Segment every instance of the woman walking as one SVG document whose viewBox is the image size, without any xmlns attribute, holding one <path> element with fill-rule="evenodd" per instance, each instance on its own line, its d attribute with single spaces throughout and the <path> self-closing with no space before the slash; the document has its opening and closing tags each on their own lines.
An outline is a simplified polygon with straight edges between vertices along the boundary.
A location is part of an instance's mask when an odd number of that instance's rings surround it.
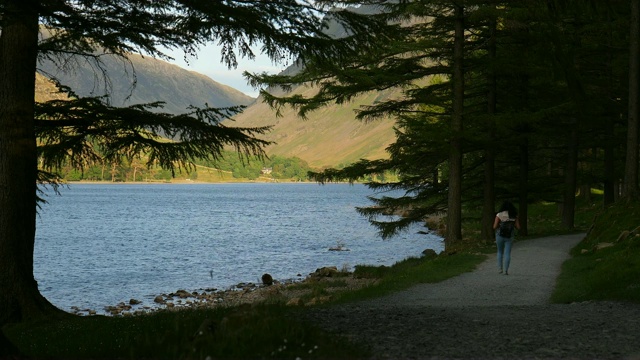
<svg viewBox="0 0 640 360">
<path fill-rule="evenodd" d="M 514 205 L 510 201 L 505 201 L 502 205 L 494 220 L 493 229 L 496 230 L 497 257 L 499 273 L 503 273 L 507 276 L 510 263 L 510 255 L 513 241 L 515 234 L 515 229 L 520 229 L 519 221 L 517 216 L 518 212 Z"/>
</svg>

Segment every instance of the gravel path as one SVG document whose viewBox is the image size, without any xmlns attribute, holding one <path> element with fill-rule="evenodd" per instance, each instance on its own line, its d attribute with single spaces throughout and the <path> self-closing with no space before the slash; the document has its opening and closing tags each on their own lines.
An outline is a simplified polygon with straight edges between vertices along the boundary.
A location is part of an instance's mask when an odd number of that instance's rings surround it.
<svg viewBox="0 0 640 360">
<path fill-rule="evenodd" d="M 550 304 L 549 299 L 562 263 L 569 257 L 568 253 L 585 235 L 581 234 L 536 239 L 514 243 L 509 275 L 498 274 L 495 255 L 491 256 L 475 270 L 437 284 L 423 284 L 382 298 L 341 306 L 314 310 L 306 316 L 320 326 L 370 346 L 375 359 L 625 359 L 640 359 L 640 305 L 609 302 L 592 302 L 564 305 Z"/>
</svg>

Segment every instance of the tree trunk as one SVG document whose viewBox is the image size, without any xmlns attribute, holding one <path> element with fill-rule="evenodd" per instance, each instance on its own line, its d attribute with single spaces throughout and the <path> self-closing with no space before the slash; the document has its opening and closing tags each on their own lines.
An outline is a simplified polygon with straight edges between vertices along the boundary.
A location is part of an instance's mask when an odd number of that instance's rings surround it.
<svg viewBox="0 0 640 360">
<path fill-rule="evenodd" d="M 527 136 L 525 136 L 520 145 L 520 154 L 519 175 L 518 192 L 519 214 L 518 216 L 520 227 L 518 234 L 522 236 L 528 236 L 528 201 L 529 185 L 528 181 L 529 171 L 529 140 Z"/>
<path fill-rule="evenodd" d="M 492 70 L 488 76 L 487 111 L 489 115 L 488 124 L 488 140 L 485 152 L 484 173 L 483 206 L 481 224 L 481 236 L 485 241 L 494 240 L 493 222 L 495 215 L 495 139 L 496 126 L 494 116 L 496 112 L 497 94 L 497 84 L 495 72 Z M 490 31 L 488 51 L 492 68 L 495 66 L 496 54 L 496 22 L 493 18 L 490 23 Z"/>
<path fill-rule="evenodd" d="M 4 15 L 0 37 L 0 326 L 7 323 L 37 318 L 59 311 L 40 294 L 33 273 L 33 259 L 36 223 L 36 196 L 37 158 L 36 141 L 34 131 L 34 112 L 35 72 L 37 55 L 38 23 L 37 3 L 33 1 L 4 1 Z"/>
<path fill-rule="evenodd" d="M 459 4 L 454 5 L 455 10 L 455 33 L 454 37 L 453 74 L 452 78 L 453 84 L 453 112 L 451 122 L 452 135 L 450 153 L 449 187 L 447 213 L 447 233 L 445 239 L 447 244 L 458 242 L 462 239 L 461 222 L 462 216 L 461 212 L 462 172 L 462 138 L 463 123 L 464 79 L 463 59 L 464 41 L 464 8 Z"/>
<path fill-rule="evenodd" d="M 606 132 L 607 140 L 604 149 L 604 185 L 603 183 L 604 191 L 604 207 L 615 202 L 615 161 L 614 146 L 612 140 L 614 136 L 614 125 L 612 120 L 608 120 L 606 126 Z"/>
<path fill-rule="evenodd" d="M 630 55 L 629 72 L 629 94 L 628 115 L 627 144 L 624 184 L 624 197 L 628 199 L 637 199 L 639 195 L 638 180 L 638 141 L 639 133 L 638 118 L 640 115 L 640 46 L 640 0 L 631 0 L 630 33 L 630 38 L 629 51 Z"/>
<path fill-rule="evenodd" d="M 569 141 L 567 148 L 567 165 L 565 173 L 565 178 L 564 197 L 562 215 L 562 224 L 566 229 L 574 229 L 575 206 L 576 198 L 577 174 L 578 152 L 578 134 L 577 123 L 573 123 L 571 131 Z"/>
</svg>

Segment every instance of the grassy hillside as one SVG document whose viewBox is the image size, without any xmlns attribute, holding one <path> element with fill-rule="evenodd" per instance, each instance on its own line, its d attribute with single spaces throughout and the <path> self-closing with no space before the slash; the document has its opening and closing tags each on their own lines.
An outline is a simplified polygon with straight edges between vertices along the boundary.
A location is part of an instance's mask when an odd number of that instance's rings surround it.
<svg viewBox="0 0 640 360">
<path fill-rule="evenodd" d="M 67 94 L 59 93 L 58 90 L 53 83 L 49 79 L 42 75 L 36 72 L 35 102 L 44 102 L 50 100 L 54 100 L 67 99 Z"/>
<path fill-rule="evenodd" d="M 362 158 L 371 159 L 388 158 L 385 148 L 395 140 L 395 135 L 393 129 L 394 123 L 393 119 L 383 119 L 370 122 L 363 122 L 355 119 L 355 114 L 354 110 L 364 105 L 370 105 L 380 98 L 395 95 L 391 93 L 370 93 L 359 97 L 349 104 L 345 105 L 331 105 L 311 113 L 306 120 L 300 119 L 293 110 L 287 109 L 283 112 L 282 117 L 276 117 L 275 111 L 258 99 L 256 103 L 247 108 L 244 112 L 236 117 L 236 121 L 232 126 L 242 126 L 246 127 L 274 125 L 272 132 L 263 138 L 277 143 L 266 148 L 268 154 L 289 157 L 298 157 L 308 162 L 310 166 L 318 168 L 352 163 Z M 309 95 L 315 91 L 313 88 L 301 87 L 294 92 Z"/>
<path fill-rule="evenodd" d="M 107 62 L 111 76 L 114 105 L 122 105 L 126 95 L 133 91 L 125 104 L 152 102 L 160 99 L 167 101 L 164 111 L 175 113 L 184 112 L 188 105 L 221 107 L 235 105 L 249 105 L 245 111 L 237 116 L 235 122 L 227 125 L 247 127 L 274 125 L 273 131 L 263 137 L 276 143 L 266 148 L 267 154 L 288 157 L 298 157 L 308 162 L 312 168 L 332 167 L 349 164 L 363 158 L 370 159 L 388 158 L 385 148 L 396 139 L 393 130 L 394 122 L 391 118 L 367 122 L 356 120 L 354 110 L 364 105 L 369 105 L 382 98 L 395 95 L 391 93 L 371 93 L 359 97 L 349 104 L 328 106 L 310 114 L 308 119 L 302 120 L 290 109 L 285 110 L 282 117 L 276 117 L 275 112 L 259 100 L 255 100 L 227 86 L 216 83 L 204 75 L 182 69 L 165 62 L 135 55 L 130 58 L 136 70 L 137 82 L 135 89 L 131 89 L 131 75 L 123 71 L 122 64 Z M 82 95 L 97 95 L 105 93 L 104 84 L 85 68 L 81 68 L 72 75 L 59 74 L 65 84 L 69 84 Z M 37 74 L 36 101 L 66 97 L 57 93 L 55 88 L 44 76 Z M 296 92 L 311 95 L 314 89 L 301 87 Z M 118 71 L 118 65 L 122 74 L 114 76 Z"/>
</svg>

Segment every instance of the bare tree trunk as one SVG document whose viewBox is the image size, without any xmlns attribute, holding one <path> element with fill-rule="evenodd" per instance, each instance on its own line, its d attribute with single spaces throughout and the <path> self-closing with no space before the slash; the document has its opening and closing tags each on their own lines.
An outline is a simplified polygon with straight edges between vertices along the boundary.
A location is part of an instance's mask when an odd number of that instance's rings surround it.
<svg viewBox="0 0 640 360">
<path fill-rule="evenodd" d="M 577 124 L 573 123 L 571 131 L 569 141 L 567 148 L 567 165 L 565 173 L 565 178 L 564 197 L 562 215 L 562 224 L 566 229 L 574 229 L 575 207 L 576 198 L 577 176 L 578 148 L 578 133 Z"/>
<path fill-rule="evenodd" d="M 497 85 L 495 72 L 493 70 L 488 76 L 487 110 L 489 115 L 488 126 L 488 142 L 485 151 L 484 173 L 483 206 L 481 222 L 481 237 L 486 241 L 494 239 L 493 222 L 495 215 L 495 136 L 496 129 L 495 120 L 492 116 L 496 113 L 497 93 Z M 496 22 L 493 18 L 490 23 L 489 52 L 489 56 L 492 63 L 496 60 Z"/>
<path fill-rule="evenodd" d="M 631 0 L 630 35 L 630 42 L 629 47 L 630 53 L 629 76 L 629 96 L 628 113 L 627 144 L 624 184 L 624 197 L 628 199 L 636 199 L 640 194 L 638 184 L 638 141 L 639 133 L 638 118 L 640 115 L 640 46 L 640 0 Z"/>
<path fill-rule="evenodd" d="M 525 135 L 520 145 L 519 179 L 518 190 L 519 215 L 518 217 L 520 225 L 519 235 L 524 236 L 528 236 L 528 207 L 529 181 L 529 139 Z"/>
<path fill-rule="evenodd" d="M 26 0 L 15 1 L 3 1 L 2 31 L 0 35 L 0 326 L 6 323 L 38 318 L 59 311 L 40 294 L 33 273 L 33 259 L 35 240 L 36 218 L 36 198 L 37 154 L 34 124 L 35 69 L 37 56 L 38 26 L 37 2 Z"/>
<path fill-rule="evenodd" d="M 462 145 L 464 86 L 463 52 L 464 48 L 464 9 L 462 5 L 455 4 L 455 27 L 454 44 L 453 67 L 453 112 L 451 121 L 452 139 L 450 140 L 449 181 L 449 187 L 447 213 L 447 231 L 445 239 L 446 243 L 450 244 L 458 242 L 462 239 L 461 219 L 462 219 L 461 205 L 462 179 Z"/>
<path fill-rule="evenodd" d="M 603 189 L 604 193 L 603 200 L 603 205 L 606 206 L 615 203 L 615 181 L 616 177 L 615 164 L 615 147 L 614 143 L 615 129 L 615 115 L 618 111 L 615 107 L 612 111 L 608 111 L 612 115 L 605 120 L 604 129 L 605 140 L 603 149 L 604 153 L 603 167 L 604 171 L 603 178 Z M 615 89 L 614 91 L 615 76 L 613 72 L 613 56 L 611 52 L 607 52 L 607 71 L 609 80 L 608 83 L 608 96 L 614 99 Z M 613 15 L 609 9 L 607 15 L 609 46 L 613 46 L 611 42 L 613 36 L 612 21 Z"/>
<path fill-rule="evenodd" d="M 616 179 L 615 170 L 615 163 L 614 146 L 611 140 L 614 135 L 614 125 L 612 121 L 608 121 L 606 130 L 607 138 L 607 143 L 604 148 L 604 185 L 603 183 L 604 191 L 604 197 L 603 201 L 605 206 L 612 204 L 615 200 L 615 177 Z"/>
</svg>

